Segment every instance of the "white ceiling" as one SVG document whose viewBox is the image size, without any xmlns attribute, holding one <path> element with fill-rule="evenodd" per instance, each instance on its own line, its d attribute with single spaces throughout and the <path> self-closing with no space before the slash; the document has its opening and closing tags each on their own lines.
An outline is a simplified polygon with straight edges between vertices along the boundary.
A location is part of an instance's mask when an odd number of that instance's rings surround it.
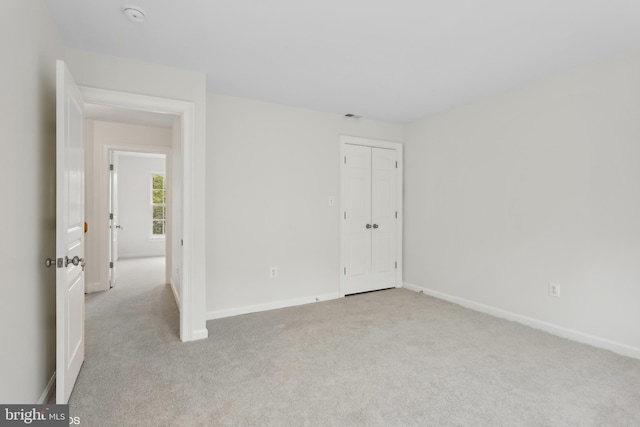
<svg viewBox="0 0 640 427">
<path fill-rule="evenodd" d="M 105 121 L 125 123 L 142 125 L 169 128 L 173 127 L 174 115 L 151 112 L 101 105 L 85 103 L 84 112 L 86 118 Z"/>
<path fill-rule="evenodd" d="M 206 72 L 208 91 L 339 113 L 354 113 L 369 118 L 400 122 L 406 122 L 618 53 L 640 48 L 640 0 L 245 0 L 133 0 L 146 14 L 146 22 L 136 25 L 124 17 L 122 0 L 46 0 L 67 46 Z"/>
</svg>

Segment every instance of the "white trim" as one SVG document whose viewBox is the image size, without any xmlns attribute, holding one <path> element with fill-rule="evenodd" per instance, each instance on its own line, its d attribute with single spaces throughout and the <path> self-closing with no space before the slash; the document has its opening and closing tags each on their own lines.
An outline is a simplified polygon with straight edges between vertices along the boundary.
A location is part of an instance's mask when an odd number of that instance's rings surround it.
<svg viewBox="0 0 640 427">
<path fill-rule="evenodd" d="M 85 283 L 85 293 L 89 293 L 96 292 L 104 290 L 104 287 L 100 281 L 96 281 L 89 283 Z"/>
<path fill-rule="evenodd" d="M 402 149 L 402 143 L 389 141 L 379 140 L 359 137 L 346 135 L 340 135 L 340 139 L 341 145 L 346 144 L 357 145 L 369 147 L 373 147 L 391 149 L 393 150 Z"/>
<path fill-rule="evenodd" d="M 339 275 L 340 279 L 339 290 L 340 297 L 345 297 L 345 277 L 343 273 L 345 266 L 344 256 L 345 250 L 345 243 L 343 213 L 345 209 L 345 199 L 346 195 L 344 187 L 344 164 L 343 159 L 345 155 L 345 147 L 347 144 L 396 150 L 398 166 L 396 180 L 396 208 L 398 213 L 398 217 L 396 223 L 396 257 L 397 261 L 396 278 L 395 288 L 401 288 L 403 284 L 403 144 L 399 142 L 394 142 L 357 137 L 344 135 L 340 135 L 340 232 L 340 268 Z"/>
<path fill-rule="evenodd" d="M 204 328 L 205 329 L 200 329 L 192 331 L 191 339 L 192 341 L 206 339 L 208 338 L 208 329 Z"/>
<path fill-rule="evenodd" d="M 159 253 L 130 253 L 120 254 L 119 252 L 118 256 L 118 260 L 126 259 L 145 258 L 167 257 L 169 255 L 165 255 L 165 253 L 157 254 Z"/>
<path fill-rule="evenodd" d="M 640 359 L 640 348 L 633 347 L 625 344 L 553 324 L 533 318 L 490 306 L 465 299 L 440 292 L 409 283 L 404 283 L 404 288 L 416 292 L 421 292 L 427 295 L 440 299 L 448 301 L 473 310 L 508 320 L 515 321 L 524 325 L 550 333 L 554 335 L 614 352 L 621 355 Z"/>
<path fill-rule="evenodd" d="M 181 306 L 180 302 L 180 298 L 179 296 L 174 282 L 173 279 L 170 279 L 169 282 L 176 304 L 179 311 L 180 311 Z"/>
<path fill-rule="evenodd" d="M 182 185 L 182 237 L 184 244 L 182 248 L 181 288 L 180 331 L 180 340 L 185 341 L 206 338 L 208 334 L 205 329 L 194 330 L 194 318 L 201 301 L 191 301 L 192 278 L 206 267 L 194 264 L 193 259 L 196 252 L 196 227 L 194 223 L 195 205 L 194 187 L 195 183 L 195 104 L 190 102 L 87 87 L 82 87 L 81 90 L 85 98 L 85 102 L 109 106 L 177 115 L 181 118 L 181 152 L 183 180 Z M 141 151 L 130 147 L 129 151 Z M 204 283 L 196 285 L 204 286 Z"/>
<path fill-rule="evenodd" d="M 54 371 L 48 383 L 40 397 L 37 402 L 38 405 L 46 404 L 55 391 L 56 377 L 56 371 Z"/>
<path fill-rule="evenodd" d="M 331 293 L 301 298 L 277 301 L 269 303 L 246 306 L 231 309 L 217 310 L 206 313 L 206 319 L 209 320 L 224 318 L 239 315 L 265 311 L 301 305 L 318 302 L 331 300 L 339 298 L 340 296 L 336 291 L 335 293 Z"/>
</svg>

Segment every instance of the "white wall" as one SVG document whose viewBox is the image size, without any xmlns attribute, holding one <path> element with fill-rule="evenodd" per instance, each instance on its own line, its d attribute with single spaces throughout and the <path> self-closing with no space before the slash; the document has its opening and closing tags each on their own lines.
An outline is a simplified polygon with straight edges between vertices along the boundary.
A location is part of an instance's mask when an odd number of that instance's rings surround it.
<svg viewBox="0 0 640 427">
<path fill-rule="evenodd" d="M 127 258 L 164 256 L 166 240 L 164 236 L 152 236 L 151 231 L 152 216 L 151 201 L 151 174 L 166 174 L 166 161 L 164 156 L 145 157 L 138 155 L 129 155 L 125 152 L 119 152 L 117 157 L 118 183 L 118 222 L 123 228 L 119 231 L 118 240 L 118 252 L 119 258 Z"/>
<path fill-rule="evenodd" d="M 107 267 L 110 259 L 109 252 L 109 222 L 108 218 L 109 206 L 109 174 L 107 170 L 109 149 L 135 150 L 139 151 L 172 152 L 172 130 L 168 128 L 86 119 L 85 124 L 85 219 L 89 226 L 89 230 L 85 237 L 85 254 L 87 262 L 85 274 L 86 292 L 103 291 L 109 289 Z"/>
<path fill-rule="evenodd" d="M 3 183 L 2 236 L 0 240 L 0 254 L 3 266 L 2 293 L 0 300 L 0 334 L 2 342 L 0 353 L 0 403 L 34 403 L 39 400 L 55 370 L 55 268 L 44 268 L 44 258 L 55 257 L 55 60 L 64 58 L 64 52 L 58 32 L 43 1 L 3 0 L 0 4 L 0 48 L 3 58 L 3 65 L 0 70 L 0 125 L 3 137 L 3 152 L 0 158 L 0 174 Z"/>
<path fill-rule="evenodd" d="M 640 52 L 615 58 L 409 124 L 405 132 L 405 281 L 437 292 L 506 311 L 588 335 L 605 345 L 608 339 L 617 350 L 640 356 L 640 201 Z M 561 284 L 561 298 L 548 296 L 549 281 Z"/>
<path fill-rule="evenodd" d="M 193 249 L 191 264 L 193 268 L 189 275 L 191 285 L 188 304 L 191 308 L 191 317 L 187 323 L 194 337 L 205 337 L 207 333 L 205 321 L 205 267 L 206 257 L 205 234 L 205 164 L 206 98 L 206 79 L 203 73 L 94 53 L 73 49 L 67 49 L 66 54 L 69 67 L 79 85 L 151 96 L 193 102 L 195 111 L 194 140 L 194 161 L 187 172 L 193 183 L 193 198 L 192 215 L 188 221 L 198 227 L 199 232 L 195 233 L 193 242 L 187 242 Z"/>
<path fill-rule="evenodd" d="M 217 317 L 276 305 L 280 302 L 299 302 L 338 296 L 339 288 L 339 135 L 344 134 L 391 141 L 402 141 L 402 125 L 359 119 L 350 119 L 342 116 L 233 97 L 209 94 L 207 104 L 207 194 L 207 309 L 209 317 Z M 273 279 L 268 276 L 270 266 L 278 267 L 279 276 Z M 336 205 L 328 207 L 328 196 L 335 196 Z"/>
</svg>

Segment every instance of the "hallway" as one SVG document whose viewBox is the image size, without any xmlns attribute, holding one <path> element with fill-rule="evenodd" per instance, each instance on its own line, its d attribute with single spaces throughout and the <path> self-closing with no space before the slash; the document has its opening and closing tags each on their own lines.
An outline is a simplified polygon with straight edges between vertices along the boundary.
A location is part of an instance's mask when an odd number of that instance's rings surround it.
<svg viewBox="0 0 640 427">
<path fill-rule="evenodd" d="M 99 417 L 100 408 L 104 408 L 106 401 L 141 402 L 140 396 L 151 396 L 158 385 L 155 371 L 163 366 L 154 366 L 153 355 L 180 345 L 179 336 L 179 313 L 170 286 L 165 283 L 165 257 L 123 259 L 118 262 L 118 280 L 116 286 L 109 291 L 87 294 L 85 310 L 86 358 L 69 402 L 71 414 L 85 420 L 87 412 Z M 114 414 L 104 413 L 105 419 L 111 418 Z M 128 410 L 135 411 L 135 405 Z"/>
</svg>

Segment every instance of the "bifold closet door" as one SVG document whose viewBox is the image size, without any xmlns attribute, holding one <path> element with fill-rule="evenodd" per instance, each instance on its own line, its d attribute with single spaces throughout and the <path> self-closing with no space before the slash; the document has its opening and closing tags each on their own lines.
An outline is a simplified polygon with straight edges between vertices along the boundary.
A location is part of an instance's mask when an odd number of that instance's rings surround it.
<svg viewBox="0 0 640 427">
<path fill-rule="evenodd" d="M 343 258 L 345 282 L 345 294 L 350 294 L 394 287 L 396 262 L 395 258 L 396 220 L 396 150 L 354 145 L 346 145 L 344 163 L 344 202 L 345 210 L 343 214 L 345 239 L 346 243 Z"/>
</svg>

